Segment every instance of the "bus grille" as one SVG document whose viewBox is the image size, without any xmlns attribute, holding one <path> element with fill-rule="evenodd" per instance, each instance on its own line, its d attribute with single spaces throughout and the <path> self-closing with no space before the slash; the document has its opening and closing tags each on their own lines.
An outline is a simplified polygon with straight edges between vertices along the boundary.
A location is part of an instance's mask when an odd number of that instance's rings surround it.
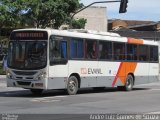
<svg viewBox="0 0 160 120">
<path fill-rule="evenodd" d="M 16 82 L 20 85 L 24 85 L 28 86 L 32 83 L 30 82 L 24 82 L 18 81 Z"/>
<path fill-rule="evenodd" d="M 20 71 L 12 71 L 17 75 L 33 75 L 37 73 L 38 72 L 32 72 Z"/>
</svg>

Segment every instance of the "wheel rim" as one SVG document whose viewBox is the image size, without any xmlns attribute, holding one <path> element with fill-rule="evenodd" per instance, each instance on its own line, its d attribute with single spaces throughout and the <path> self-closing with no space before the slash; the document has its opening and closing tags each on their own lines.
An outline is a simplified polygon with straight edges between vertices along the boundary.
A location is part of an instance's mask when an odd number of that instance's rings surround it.
<svg viewBox="0 0 160 120">
<path fill-rule="evenodd" d="M 68 87 L 70 92 L 73 93 L 75 93 L 77 88 L 76 82 L 74 80 L 70 80 L 72 81 L 69 81 Z"/>
<path fill-rule="evenodd" d="M 131 89 L 133 84 L 133 80 L 132 76 L 128 76 L 127 79 L 126 84 L 127 88 Z"/>
</svg>

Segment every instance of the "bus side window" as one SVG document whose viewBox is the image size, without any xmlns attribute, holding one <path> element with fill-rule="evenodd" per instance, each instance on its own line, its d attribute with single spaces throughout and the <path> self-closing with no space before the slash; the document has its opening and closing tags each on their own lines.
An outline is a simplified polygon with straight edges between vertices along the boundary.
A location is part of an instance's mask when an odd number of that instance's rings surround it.
<svg viewBox="0 0 160 120">
<path fill-rule="evenodd" d="M 72 37 L 70 44 L 70 53 L 71 59 L 77 58 L 76 59 L 80 58 L 80 59 L 84 57 L 84 48 L 83 39 L 73 38 Z"/>
<path fill-rule="evenodd" d="M 149 54 L 148 56 L 149 51 L 148 46 L 144 45 L 139 45 L 139 60 L 142 61 L 148 61 L 148 60 Z"/>
<path fill-rule="evenodd" d="M 136 60 L 137 60 L 137 45 L 135 44 L 127 44 L 127 60 L 131 61 Z"/>
<path fill-rule="evenodd" d="M 62 58 L 66 59 L 67 57 L 67 42 L 65 41 L 61 41 L 61 58 Z"/>
<path fill-rule="evenodd" d="M 99 44 L 99 59 L 104 60 L 102 59 L 107 60 L 111 60 L 112 58 L 112 42 L 110 42 L 100 41 Z"/>
<path fill-rule="evenodd" d="M 96 59 L 97 57 L 97 42 L 96 41 L 86 40 L 85 46 L 85 50 L 86 54 L 85 52 L 85 57 L 88 59 Z"/>
<path fill-rule="evenodd" d="M 150 46 L 150 62 L 158 62 L 158 47 L 156 46 Z"/>
<path fill-rule="evenodd" d="M 114 48 L 114 60 L 125 60 L 125 43 L 115 43 L 113 44 Z"/>
</svg>

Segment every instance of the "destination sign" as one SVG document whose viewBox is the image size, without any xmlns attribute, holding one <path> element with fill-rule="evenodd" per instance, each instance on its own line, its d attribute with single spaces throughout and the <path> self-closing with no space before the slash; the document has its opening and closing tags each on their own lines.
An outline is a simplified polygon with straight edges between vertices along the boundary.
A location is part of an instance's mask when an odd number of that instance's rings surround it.
<svg viewBox="0 0 160 120">
<path fill-rule="evenodd" d="M 14 31 L 16 32 L 12 32 L 10 38 L 10 40 L 47 40 L 48 39 L 48 35 L 46 31 Z"/>
<path fill-rule="evenodd" d="M 25 37 L 37 37 L 41 38 L 45 36 L 44 35 L 43 33 L 36 32 L 34 33 L 15 33 L 17 34 L 14 36 L 18 37 L 22 37 L 20 38 Z"/>
</svg>

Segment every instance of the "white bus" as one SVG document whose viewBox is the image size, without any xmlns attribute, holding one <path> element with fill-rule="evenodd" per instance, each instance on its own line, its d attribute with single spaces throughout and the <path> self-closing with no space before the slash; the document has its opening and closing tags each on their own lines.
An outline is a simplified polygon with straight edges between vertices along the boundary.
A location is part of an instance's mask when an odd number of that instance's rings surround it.
<svg viewBox="0 0 160 120">
<path fill-rule="evenodd" d="M 154 41 L 147 41 L 140 39 L 138 39 L 123 37 L 115 33 L 101 32 L 82 30 L 64 30 L 42 29 L 19 29 L 12 32 L 10 36 L 9 47 L 8 51 L 7 70 L 6 74 L 8 87 L 21 87 L 26 89 L 30 89 L 32 93 L 36 94 L 40 94 L 43 90 L 56 89 L 66 89 L 69 95 L 76 94 L 79 88 L 83 88 L 90 87 L 96 88 L 115 87 L 120 86 L 129 91 L 133 89 L 133 85 L 148 83 L 158 81 L 159 68 L 158 59 L 158 43 Z"/>
</svg>

